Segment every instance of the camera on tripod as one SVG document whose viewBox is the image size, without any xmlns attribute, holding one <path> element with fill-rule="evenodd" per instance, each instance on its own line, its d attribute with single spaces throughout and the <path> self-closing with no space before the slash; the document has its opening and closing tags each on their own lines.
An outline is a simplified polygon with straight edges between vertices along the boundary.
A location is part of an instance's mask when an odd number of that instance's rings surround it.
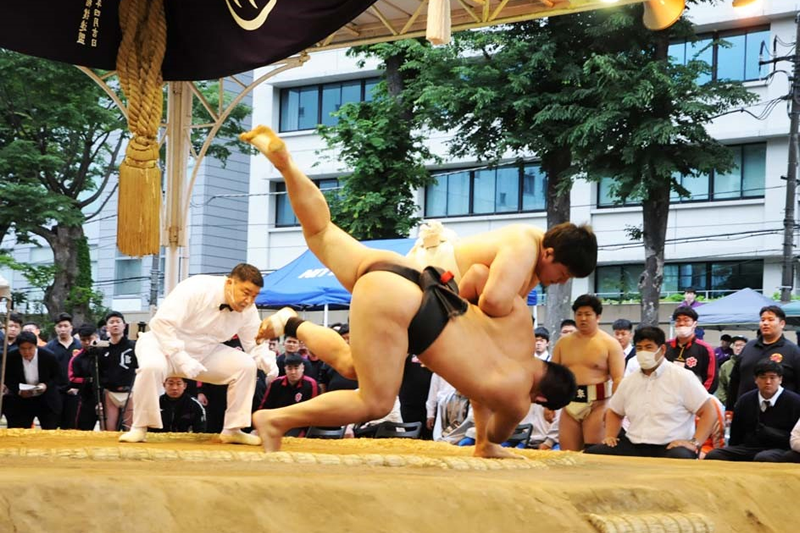
<svg viewBox="0 0 800 533">
<path fill-rule="evenodd" d="M 98 356 L 106 349 L 110 346 L 110 342 L 106 340 L 93 340 L 89 345 L 85 347 L 86 354 L 90 356 Z"/>
</svg>

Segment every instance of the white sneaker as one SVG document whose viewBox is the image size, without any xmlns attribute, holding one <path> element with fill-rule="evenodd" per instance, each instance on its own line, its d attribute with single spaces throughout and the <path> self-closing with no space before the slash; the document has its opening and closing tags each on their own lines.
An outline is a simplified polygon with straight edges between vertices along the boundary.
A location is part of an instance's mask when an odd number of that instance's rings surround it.
<svg viewBox="0 0 800 533">
<path fill-rule="evenodd" d="M 119 442 L 135 443 L 142 442 L 146 442 L 147 428 L 137 428 L 135 427 L 122 434 L 119 438 Z"/>
<path fill-rule="evenodd" d="M 220 439 L 223 444 L 242 444 L 256 446 L 261 445 L 262 441 L 260 437 L 242 432 L 241 430 L 237 430 L 228 433 L 224 432 L 220 434 Z"/>
</svg>

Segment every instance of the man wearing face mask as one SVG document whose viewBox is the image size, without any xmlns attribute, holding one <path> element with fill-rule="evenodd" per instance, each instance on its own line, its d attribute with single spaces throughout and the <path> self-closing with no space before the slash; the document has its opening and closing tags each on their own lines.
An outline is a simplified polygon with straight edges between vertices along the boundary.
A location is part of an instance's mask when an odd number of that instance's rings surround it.
<svg viewBox="0 0 800 533">
<path fill-rule="evenodd" d="M 647 326 L 635 330 L 634 341 L 640 370 L 624 378 L 608 405 L 603 443 L 586 449 L 586 453 L 609 455 L 696 459 L 702 442 L 706 441 L 717 418 L 716 411 L 709 395 L 693 374 L 675 364 L 669 364 L 664 355 L 667 349 L 664 332 L 660 328 Z M 625 435 L 618 438 L 624 416 L 628 418 L 630 424 Z M 695 423 L 696 415 L 700 419 Z"/>
<path fill-rule="evenodd" d="M 709 345 L 696 337 L 695 333 L 698 317 L 696 311 L 690 307 L 683 306 L 677 308 L 673 313 L 672 318 L 675 324 L 676 338 L 669 340 L 667 344 L 666 359 L 689 370 L 695 374 L 708 392 L 713 394 L 717 388 L 718 380 L 716 369 L 716 361 L 713 348 Z"/>
<path fill-rule="evenodd" d="M 260 437 L 242 432 L 241 428 L 250 427 L 252 402 L 256 384 L 256 372 L 258 367 L 273 379 L 278 373 L 274 352 L 269 351 L 267 343 L 257 345 L 256 337 L 261 324 L 254 300 L 263 284 L 262 274 L 254 266 L 242 263 L 235 267 L 227 277 L 199 275 L 184 280 L 167 296 L 149 325 L 149 331 L 138 337 L 135 351 L 139 366 L 132 394 L 134 409 L 132 428 L 120 437 L 120 442 L 141 442 L 145 440 L 148 427 L 161 428 L 162 422 L 159 404 L 160 389 L 167 377 L 172 376 L 198 380 L 207 383 L 228 385 L 226 414 L 220 440 L 224 443 L 260 445 Z M 237 334 L 244 352 L 223 344 Z"/>
</svg>

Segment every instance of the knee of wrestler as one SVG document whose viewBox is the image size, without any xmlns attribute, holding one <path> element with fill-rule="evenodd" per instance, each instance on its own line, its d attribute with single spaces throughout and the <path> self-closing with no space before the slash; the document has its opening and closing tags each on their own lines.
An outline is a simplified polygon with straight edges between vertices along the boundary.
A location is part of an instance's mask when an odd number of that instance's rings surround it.
<svg viewBox="0 0 800 533">
<path fill-rule="evenodd" d="M 381 396 L 382 397 L 365 398 L 365 402 L 367 406 L 367 410 L 366 414 L 367 420 L 376 420 L 386 416 L 393 410 L 395 399 L 389 396 L 385 397 Z"/>
</svg>

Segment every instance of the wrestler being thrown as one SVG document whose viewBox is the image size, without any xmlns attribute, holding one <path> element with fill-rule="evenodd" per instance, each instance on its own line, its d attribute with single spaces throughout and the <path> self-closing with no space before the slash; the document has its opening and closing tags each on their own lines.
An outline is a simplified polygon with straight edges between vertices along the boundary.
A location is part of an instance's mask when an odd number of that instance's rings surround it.
<svg viewBox="0 0 800 533">
<path fill-rule="evenodd" d="M 534 339 L 529 311 L 524 300 L 515 293 L 506 316 L 492 317 L 470 302 L 477 302 L 489 278 L 489 266 L 475 263 L 462 275 L 460 294 L 450 273 L 431 266 L 419 272 L 413 263 L 396 253 L 367 248 L 331 222 L 329 208 L 321 191 L 293 162 L 283 142 L 268 128 L 261 126 L 240 137 L 258 148 L 283 175 L 292 207 L 301 224 L 308 247 L 352 294 L 350 313 L 350 346 L 334 331 L 300 319 L 289 309 L 282 310 L 263 323 L 257 338 L 271 338 L 284 333 L 298 337 L 312 351 L 346 377 L 359 379 L 359 389 L 330 392 L 302 403 L 283 408 L 257 411 L 252 417 L 267 452 L 279 450 L 283 433 L 297 426 L 338 426 L 380 418 L 390 412 L 400 387 L 406 355 L 415 352 L 423 363 L 471 399 L 476 426 L 476 457 L 515 457 L 501 446 L 535 402 L 555 410 L 565 406 L 576 393 L 575 376 L 565 367 L 534 358 Z M 545 261 L 556 272 L 563 272 L 551 250 Z"/>
</svg>

